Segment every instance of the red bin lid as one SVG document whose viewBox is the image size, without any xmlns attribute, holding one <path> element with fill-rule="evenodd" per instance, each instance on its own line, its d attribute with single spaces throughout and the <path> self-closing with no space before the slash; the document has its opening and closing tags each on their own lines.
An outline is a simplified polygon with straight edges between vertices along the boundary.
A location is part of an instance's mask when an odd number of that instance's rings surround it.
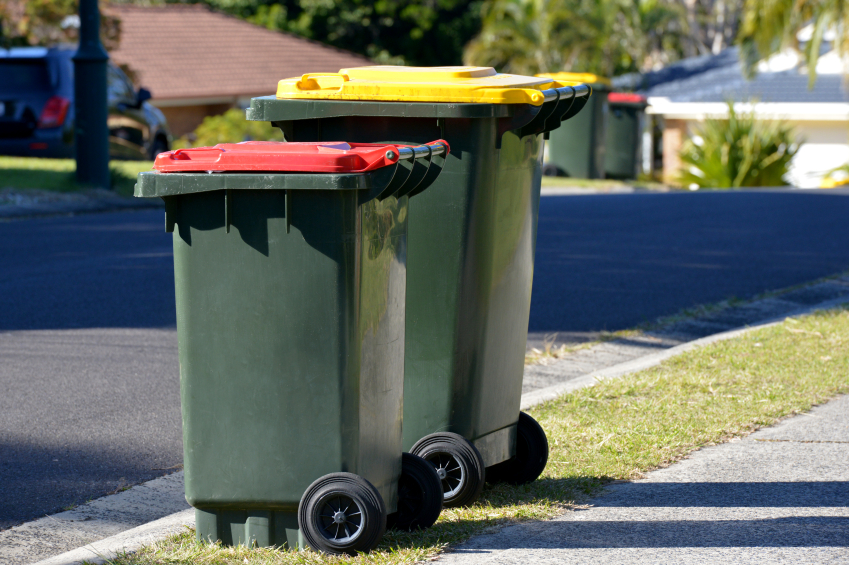
<svg viewBox="0 0 849 565">
<path fill-rule="evenodd" d="M 249 142 L 219 144 L 213 147 L 203 147 L 183 149 L 161 153 L 155 158 L 154 169 L 160 172 L 225 171 L 257 171 L 335 173 L 362 173 L 396 163 L 399 157 L 399 150 L 404 145 L 333 142 L 306 143 L 300 142 L 247 141 Z"/>
<path fill-rule="evenodd" d="M 612 92 L 608 94 L 608 102 L 617 103 L 646 103 L 646 97 L 641 95 L 632 93 L 616 92 Z"/>
</svg>

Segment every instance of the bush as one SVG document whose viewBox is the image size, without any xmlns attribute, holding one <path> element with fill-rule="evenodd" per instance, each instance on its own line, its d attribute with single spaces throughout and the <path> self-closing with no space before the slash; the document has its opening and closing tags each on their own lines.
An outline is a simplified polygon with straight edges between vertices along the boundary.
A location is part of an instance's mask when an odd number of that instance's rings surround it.
<svg viewBox="0 0 849 565">
<path fill-rule="evenodd" d="M 174 149 L 179 148 L 205 146 L 211 146 L 221 143 L 232 143 L 251 140 L 274 141 L 283 141 L 283 135 L 279 128 L 273 127 L 269 122 L 249 121 L 245 119 L 245 111 L 237 108 L 233 108 L 220 115 L 206 117 L 198 128 L 191 134 L 182 137 L 174 142 Z"/>
<path fill-rule="evenodd" d="M 683 167 L 679 180 L 684 186 L 692 186 L 716 188 L 729 188 L 767 186 L 783 186 L 790 162 L 802 142 L 787 123 L 779 120 L 769 121 L 755 119 L 752 113 L 737 113 L 732 103 L 728 102 L 728 119 L 707 118 L 695 135 L 684 143 L 680 155 Z"/>
</svg>

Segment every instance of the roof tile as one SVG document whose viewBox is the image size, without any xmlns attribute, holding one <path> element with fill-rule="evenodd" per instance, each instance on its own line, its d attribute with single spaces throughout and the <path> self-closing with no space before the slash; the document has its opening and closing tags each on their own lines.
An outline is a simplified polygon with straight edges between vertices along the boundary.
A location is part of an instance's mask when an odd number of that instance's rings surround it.
<svg viewBox="0 0 849 565">
<path fill-rule="evenodd" d="M 366 57 L 289 34 L 271 31 L 227 15 L 217 13 L 198 5 L 172 5 L 148 7 L 113 5 L 107 9 L 121 19 L 121 42 L 119 48 L 109 53 L 115 62 L 129 66 L 135 73 L 139 84 L 149 89 L 155 99 L 226 97 L 245 97 L 275 93 L 277 81 L 309 72 L 336 72 L 342 68 L 372 64 Z"/>
<path fill-rule="evenodd" d="M 674 102 L 704 102 L 745 101 L 756 99 L 762 102 L 781 103 L 840 103 L 849 101 L 849 96 L 842 76 L 821 74 L 811 90 L 808 86 L 808 75 L 796 69 L 776 72 L 760 72 L 750 81 L 744 77 L 738 49 L 734 46 L 718 54 L 685 59 L 658 71 L 646 73 L 640 77 L 639 93 L 652 97 L 665 97 Z"/>
</svg>

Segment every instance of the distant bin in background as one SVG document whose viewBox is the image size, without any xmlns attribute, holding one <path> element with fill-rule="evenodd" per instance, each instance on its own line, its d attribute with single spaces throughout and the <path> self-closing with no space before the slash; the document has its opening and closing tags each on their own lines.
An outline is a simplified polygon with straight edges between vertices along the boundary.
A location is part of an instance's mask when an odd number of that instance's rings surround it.
<svg viewBox="0 0 849 565">
<path fill-rule="evenodd" d="M 609 80 L 590 73 L 573 73 L 563 72 L 536 75 L 550 78 L 564 84 L 587 84 L 592 88 L 592 94 L 583 110 L 570 120 L 565 122 L 557 129 L 550 132 L 546 145 L 543 172 L 546 176 L 564 176 L 576 178 L 601 179 L 605 177 L 605 158 L 606 130 L 608 118 L 608 94 L 611 89 Z"/>
<path fill-rule="evenodd" d="M 642 151 L 642 135 L 645 119 L 645 110 L 648 105 L 645 97 L 637 94 L 630 93 L 610 92 L 608 96 L 609 112 L 606 133 L 605 162 L 605 174 L 607 178 L 620 179 L 636 179 L 639 174 Z"/>
<path fill-rule="evenodd" d="M 173 236 L 184 453 L 186 499 L 196 510 L 197 538 L 229 545 L 310 547 L 332 553 L 369 551 L 381 540 L 389 512 L 401 514 L 405 468 L 410 456 L 402 457 L 402 401 L 403 397 L 408 191 L 425 189 L 439 174 L 448 146 L 442 141 L 419 147 L 333 143 L 303 144 L 272 142 L 249 142 L 161 153 L 156 160 L 156 172 L 140 173 L 134 195 L 161 198 L 165 201 L 166 228 Z M 432 472 L 432 488 L 418 499 L 436 512 L 425 526 L 433 524 L 441 509 L 441 483 L 428 463 L 420 461 L 425 471 Z M 421 166 L 429 175 L 410 175 Z"/>
</svg>

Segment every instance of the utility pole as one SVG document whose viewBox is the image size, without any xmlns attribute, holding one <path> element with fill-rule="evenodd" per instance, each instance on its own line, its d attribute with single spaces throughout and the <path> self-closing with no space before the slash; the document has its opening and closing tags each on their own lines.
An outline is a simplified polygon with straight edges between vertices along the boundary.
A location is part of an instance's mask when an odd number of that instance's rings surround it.
<svg viewBox="0 0 849 565">
<path fill-rule="evenodd" d="M 79 33 L 80 40 L 78 50 L 73 57 L 74 69 L 75 141 L 76 163 L 76 178 L 79 183 L 104 188 L 111 188 L 111 181 L 109 169 L 109 146 L 107 122 L 107 67 L 108 55 L 100 42 L 100 15 L 97 0 L 80 0 L 79 5 L 80 28 Z"/>
</svg>

